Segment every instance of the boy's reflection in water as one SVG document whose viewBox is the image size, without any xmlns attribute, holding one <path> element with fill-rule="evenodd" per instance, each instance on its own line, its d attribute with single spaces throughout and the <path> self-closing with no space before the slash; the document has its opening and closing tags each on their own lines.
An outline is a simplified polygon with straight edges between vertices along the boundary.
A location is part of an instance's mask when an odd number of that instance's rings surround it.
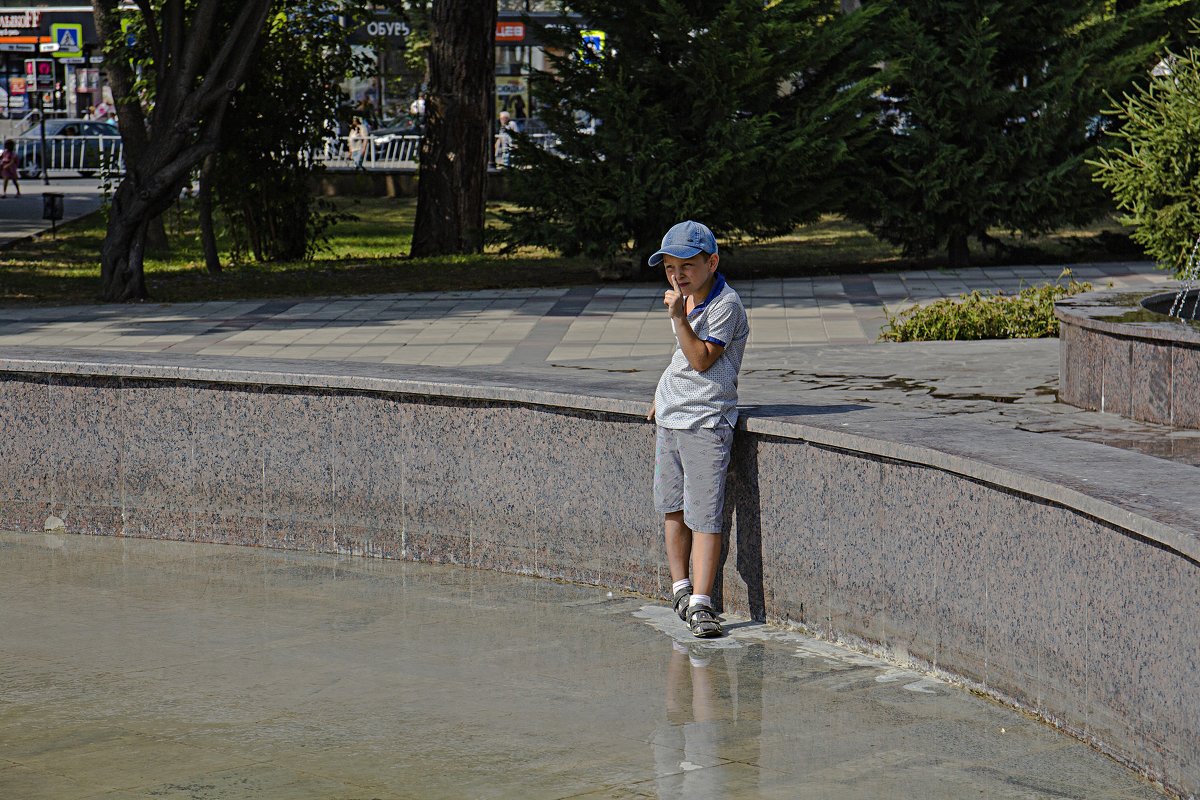
<svg viewBox="0 0 1200 800">
<path fill-rule="evenodd" d="M 687 645 L 674 641 L 667 666 L 665 699 L 666 721 L 658 727 L 653 739 L 658 794 L 660 798 L 727 798 L 757 788 L 758 768 L 717 767 L 729 760 L 758 765 L 762 702 L 762 645 L 718 649 Z"/>
</svg>

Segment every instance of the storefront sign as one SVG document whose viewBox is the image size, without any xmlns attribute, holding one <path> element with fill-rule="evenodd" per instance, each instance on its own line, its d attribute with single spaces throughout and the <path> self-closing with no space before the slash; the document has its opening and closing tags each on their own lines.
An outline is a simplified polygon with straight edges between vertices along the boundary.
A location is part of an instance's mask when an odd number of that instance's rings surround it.
<svg viewBox="0 0 1200 800">
<path fill-rule="evenodd" d="M 19 13 L 0 13 L 0 36 L 13 36 L 26 35 L 30 33 L 36 33 L 40 26 L 42 11 L 24 11 Z"/>
<path fill-rule="evenodd" d="M 499 76 L 495 78 L 496 101 L 497 112 L 507 111 L 514 120 L 523 120 L 528 116 L 530 108 L 528 78 L 523 76 Z"/>
<path fill-rule="evenodd" d="M 55 76 L 53 61 L 46 59 L 26 59 L 25 64 L 25 69 L 27 84 L 30 88 L 54 88 Z"/>
<path fill-rule="evenodd" d="M 367 22 L 366 29 L 367 35 L 373 37 L 396 38 L 402 38 L 409 33 L 409 29 L 406 23 L 399 21 L 380 21 Z"/>
<path fill-rule="evenodd" d="M 387 12 L 379 12 L 375 17 L 351 32 L 348 40 L 353 44 L 373 45 L 382 43 L 399 50 L 404 47 L 406 38 L 410 31 L 408 23 Z"/>
<path fill-rule="evenodd" d="M 523 22 L 500 21 L 496 23 L 495 41 L 498 43 L 505 42 L 522 42 L 525 37 L 525 26 Z"/>
</svg>

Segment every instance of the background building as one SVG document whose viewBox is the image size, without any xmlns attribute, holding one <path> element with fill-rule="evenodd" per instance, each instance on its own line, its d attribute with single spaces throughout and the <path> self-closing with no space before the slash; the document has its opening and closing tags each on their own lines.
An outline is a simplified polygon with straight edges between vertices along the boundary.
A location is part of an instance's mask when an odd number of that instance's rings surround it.
<svg viewBox="0 0 1200 800">
<path fill-rule="evenodd" d="M 47 109 L 62 116 L 84 116 L 90 108 L 105 102 L 111 104 L 111 94 L 105 91 L 101 52 L 90 5 L 48 3 L 35 6 L 0 2 L 0 116 L 19 120 L 38 107 L 38 93 Z"/>
</svg>

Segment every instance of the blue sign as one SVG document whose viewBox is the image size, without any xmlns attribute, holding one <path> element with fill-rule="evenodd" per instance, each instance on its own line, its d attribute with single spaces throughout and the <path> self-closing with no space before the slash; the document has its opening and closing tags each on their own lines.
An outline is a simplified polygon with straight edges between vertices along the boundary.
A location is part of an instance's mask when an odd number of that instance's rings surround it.
<svg viewBox="0 0 1200 800">
<path fill-rule="evenodd" d="M 50 26 L 50 32 L 54 43 L 58 46 L 54 54 L 57 58 L 72 57 L 78 57 L 82 55 L 83 26 L 77 23 L 55 23 Z"/>
</svg>

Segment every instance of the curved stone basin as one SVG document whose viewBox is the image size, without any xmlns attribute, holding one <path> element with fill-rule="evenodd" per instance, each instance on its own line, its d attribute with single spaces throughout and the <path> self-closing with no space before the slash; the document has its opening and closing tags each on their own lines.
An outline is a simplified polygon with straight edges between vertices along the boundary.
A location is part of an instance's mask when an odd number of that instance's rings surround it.
<svg viewBox="0 0 1200 800">
<path fill-rule="evenodd" d="M 1194 468 L 1102 445 L 980 425 L 967 420 L 861 405 L 806 406 L 792 403 L 748 408 L 735 437 L 726 523 L 726 551 L 717 591 L 726 610 L 807 630 L 957 681 L 1036 715 L 1187 797 L 1200 791 L 1200 593 L 1200 528 Z M 459 564 L 633 591 L 661 598 L 670 593 L 659 521 L 650 499 L 654 429 L 645 419 L 645 389 L 622 375 L 551 377 L 359 364 L 8 348 L 0 357 L 0 529 L 173 539 Z"/>
<path fill-rule="evenodd" d="M 1060 399 L 1065 403 L 1144 421 L 1200 429 L 1200 323 L 1167 316 L 1176 296 L 1176 290 L 1166 286 L 1153 293 L 1095 292 L 1069 297 L 1056 304 L 1055 313 L 1060 322 Z M 1190 316 L 1197 300 L 1197 290 L 1193 290 L 1184 301 L 1185 312 Z"/>
</svg>

